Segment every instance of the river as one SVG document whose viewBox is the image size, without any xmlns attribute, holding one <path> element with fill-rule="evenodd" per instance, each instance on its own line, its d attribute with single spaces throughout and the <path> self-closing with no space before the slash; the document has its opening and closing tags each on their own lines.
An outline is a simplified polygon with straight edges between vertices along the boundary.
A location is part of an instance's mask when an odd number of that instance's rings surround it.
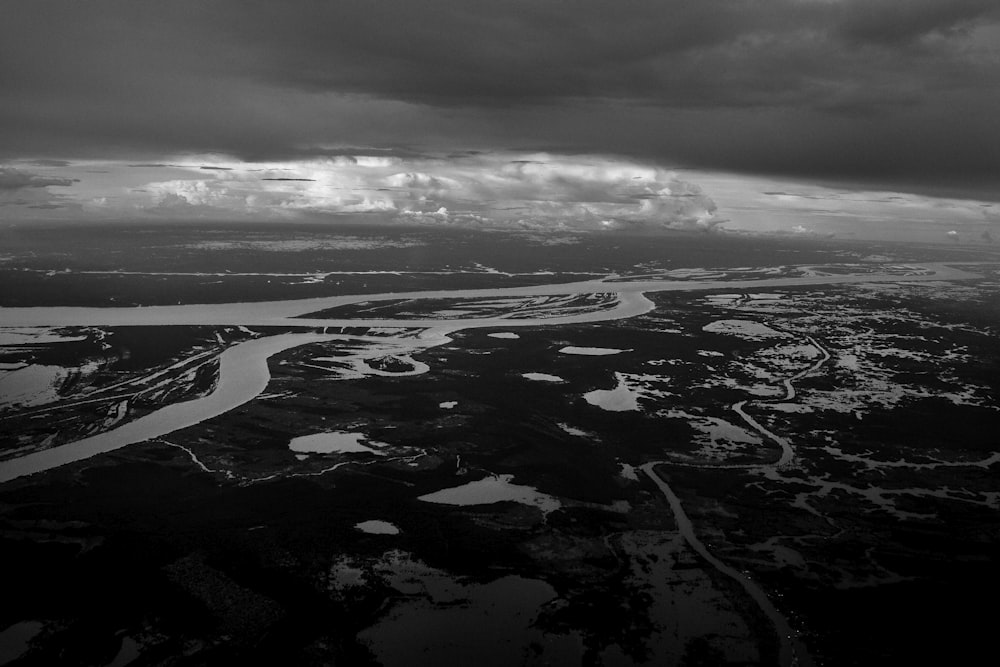
<svg viewBox="0 0 1000 667">
<path fill-rule="evenodd" d="M 378 340 L 418 350 L 447 342 L 449 333 L 468 328 L 506 328 L 578 324 L 630 318 L 650 311 L 655 305 L 645 296 L 645 292 L 775 287 L 809 285 L 979 278 L 975 275 L 943 264 L 921 264 L 922 274 L 906 276 L 878 273 L 741 280 L 695 280 L 689 281 L 647 280 L 610 282 L 603 280 L 490 289 L 400 292 L 366 295 L 349 295 L 293 300 L 121 308 L 40 307 L 0 308 L 0 321 L 6 327 L 138 326 L 203 325 L 310 327 L 318 328 L 367 327 L 425 329 L 417 339 L 379 336 Z M 222 352 L 217 386 L 208 396 L 163 407 L 148 415 L 78 441 L 35 452 L 0 463 L 0 483 L 101 454 L 132 444 L 155 438 L 218 416 L 253 399 L 264 391 L 270 378 L 266 359 L 279 352 L 307 343 L 335 340 L 342 337 L 320 333 L 289 333 L 239 343 Z M 503 317 L 443 319 L 339 319 L 301 318 L 301 315 L 350 304 L 401 299 L 459 299 L 602 293 L 617 292 L 615 307 L 546 318 L 511 319 Z M 783 446 L 782 462 L 790 461 L 791 451 L 781 438 L 767 432 L 735 406 L 745 420 Z"/>
<path fill-rule="evenodd" d="M 309 343 L 336 340 L 339 336 L 313 333 L 284 334 L 242 342 L 227 349 L 221 354 L 218 381 L 214 390 L 204 397 L 169 405 L 118 427 L 77 441 L 28 454 L 0 464 L 0 483 L 112 451 L 131 444 L 159 437 L 225 413 L 245 403 L 264 391 L 270 379 L 267 358 L 287 349 Z"/>
</svg>

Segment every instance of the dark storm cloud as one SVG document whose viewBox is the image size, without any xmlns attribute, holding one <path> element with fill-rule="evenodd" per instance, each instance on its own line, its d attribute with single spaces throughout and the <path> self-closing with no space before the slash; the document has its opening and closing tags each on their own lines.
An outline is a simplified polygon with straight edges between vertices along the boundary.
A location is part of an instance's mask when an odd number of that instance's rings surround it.
<svg viewBox="0 0 1000 667">
<path fill-rule="evenodd" d="M 49 186 L 69 186 L 74 183 L 74 179 L 43 176 L 27 172 L 14 168 L 0 167 L 0 190 L 16 190 L 26 188 L 41 188 Z"/>
<path fill-rule="evenodd" d="M 1000 137 L 994 120 L 1000 113 L 1000 63 L 994 46 L 1000 38 L 1000 10 L 995 0 L 703 0 L 699 2 L 412 1 L 91 3 L 38 1 L 18 3 L 0 24 L 0 150 L 9 156 L 154 155 L 183 151 L 228 153 L 249 158 L 334 155 L 352 145 L 404 146 L 402 152 L 439 148 L 542 146 L 557 150 L 620 153 L 705 167 L 873 179 L 990 181 L 1000 176 Z"/>
<path fill-rule="evenodd" d="M 824 105 L 844 89 L 864 88 L 876 100 L 887 78 L 916 78 L 929 85 L 953 80 L 956 75 L 951 44 L 916 44 L 926 37 L 961 37 L 962 31 L 989 17 L 990 1 L 866 0 L 835 2 L 704 0 L 697 2 L 539 2 L 387 3 L 353 2 L 311 5 L 305 13 L 284 11 L 279 4 L 266 6 L 269 51 L 256 75 L 289 85 L 370 94 L 440 106 L 511 106 L 586 99 L 618 99 L 682 107 L 725 106 Z M 246 15 L 232 20 L 231 33 L 243 42 L 260 33 L 256 20 Z M 903 85 L 885 93 L 896 100 Z M 931 70 L 913 71 L 917 65 L 931 66 Z M 978 75 L 970 70 L 964 75 L 974 81 Z"/>
<path fill-rule="evenodd" d="M 46 210 L 65 208 L 63 201 L 65 197 L 51 192 L 46 188 L 50 186 L 71 186 L 76 183 L 76 179 L 49 176 L 32 173 L 17 168 L 0 166 L 0 208 L 17 207 L 23 211 L 23 207 Z"/>
<path fill-rule="evenodd" d="M 897 44 L 914 41 L 929 35 L 946 35 L 960 30 L 996 10 L 996 3 L 992 0 L 945 1 L 941 0 L 869 0 L 865 2 L 846 3 L 846 11 L 842 12 L 838 22 L 838 33 L 859 43 Z"/>
</svg>

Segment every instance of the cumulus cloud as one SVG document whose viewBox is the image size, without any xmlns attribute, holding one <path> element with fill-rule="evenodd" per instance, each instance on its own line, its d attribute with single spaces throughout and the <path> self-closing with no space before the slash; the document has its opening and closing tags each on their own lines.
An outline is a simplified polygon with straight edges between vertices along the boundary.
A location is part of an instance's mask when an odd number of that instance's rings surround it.
<svg viewBox="0 0 1000 667">
<path fill-rule="evenodd" d="M 213 176 L 151 183 L 142 188 L 152 200 L 148 206 L 159 211 L 198 207 L 239 215 L 311 215 L 376 214 L 389 219 L 411 222 L 489 227 L 588 230 L 635 228 L 712 230 L 720 223 L 713 200 L 698 187 L 669 170 L 617 158 L 594 156 L 561 156 L 546 154 L 473 154 L 414 158 L 349 156 L 293 163 L 247 163 L 232 161 L 210 171 Z"/>
<path fill-rule="evenodd" d="M 948 229 L 977 240 L 984 229 L 1000 221 L 1000 204 L 978 199 L 920 195 L 905 192 L 813 184 L 804 181 L 703 170 L 672 169 L 658 163 L 603 155 L 516 151 L 409 152 L 366 149 L 332 149 L 333 155 L 298 160 L 247 161 L 218 154 L 172 155 L 160 162 L 136 167 L 131 162 L 99 161 L 35 170 L 46 178 L 80 177 L 72 188 L 24 187 L 0 191 L 0 203 L 18 206 L 17 214 L 27 218 L 125 220 L 140 218 L 279 221 L 294 220 L 416 224 L 529 230 L 683 229 L 713 231 L 724 225 L 730 231 L 797 234 L 803 237 L 835 236 L 884 240 L 945 241 Z M 65 206 L 64 210 L 28 208 L 45 204 Z"/>
</svg>

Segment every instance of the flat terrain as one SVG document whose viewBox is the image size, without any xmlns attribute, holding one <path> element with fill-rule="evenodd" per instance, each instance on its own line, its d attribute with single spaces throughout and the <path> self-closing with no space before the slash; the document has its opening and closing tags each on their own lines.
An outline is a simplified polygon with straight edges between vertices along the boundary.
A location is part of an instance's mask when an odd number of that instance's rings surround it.
<svg viewBox="0 0 1000 667">
<path fill-rule="evenodd" d="M 22 664 L 209 664 L 251 657 L 300 664 L 608 664 L 879 664 L 920 661 L 962 662 L 989 644 L 989 619 L 975 614 L 973 600 L 996 591 L 1000 391 L 1000 259 L 960 248 L 897 247 L 712 236 L 511 235 L 413 230 L 257 229 L 248 240 L 233 228 L 93 229 L 72 248 L 50 231 L 4 230 L 0 324 L 0 548 L 11 557 L 0 620 L 0 659 Z M 110 613 L 90 613 L 97 595 Z"/>
</svg>

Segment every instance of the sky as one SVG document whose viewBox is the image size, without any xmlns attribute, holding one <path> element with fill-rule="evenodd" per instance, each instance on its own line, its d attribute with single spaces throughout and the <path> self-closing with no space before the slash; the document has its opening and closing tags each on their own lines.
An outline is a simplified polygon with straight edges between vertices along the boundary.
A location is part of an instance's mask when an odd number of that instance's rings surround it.
<svg viewBox="0 0 1000 667">
<path fill-rule="evenodd" d="M 638 226 L 879 237 L 907 232 L 988 241 L 1000 218 L 1000 4 L 993 0 L 845 0 L 421 1 L 403 0 L 147 2 L 7 0 L 0 26 L 0 220 L 69 219 L 363 219 L 444 224 L 600 229 Z"/>
</svg>

